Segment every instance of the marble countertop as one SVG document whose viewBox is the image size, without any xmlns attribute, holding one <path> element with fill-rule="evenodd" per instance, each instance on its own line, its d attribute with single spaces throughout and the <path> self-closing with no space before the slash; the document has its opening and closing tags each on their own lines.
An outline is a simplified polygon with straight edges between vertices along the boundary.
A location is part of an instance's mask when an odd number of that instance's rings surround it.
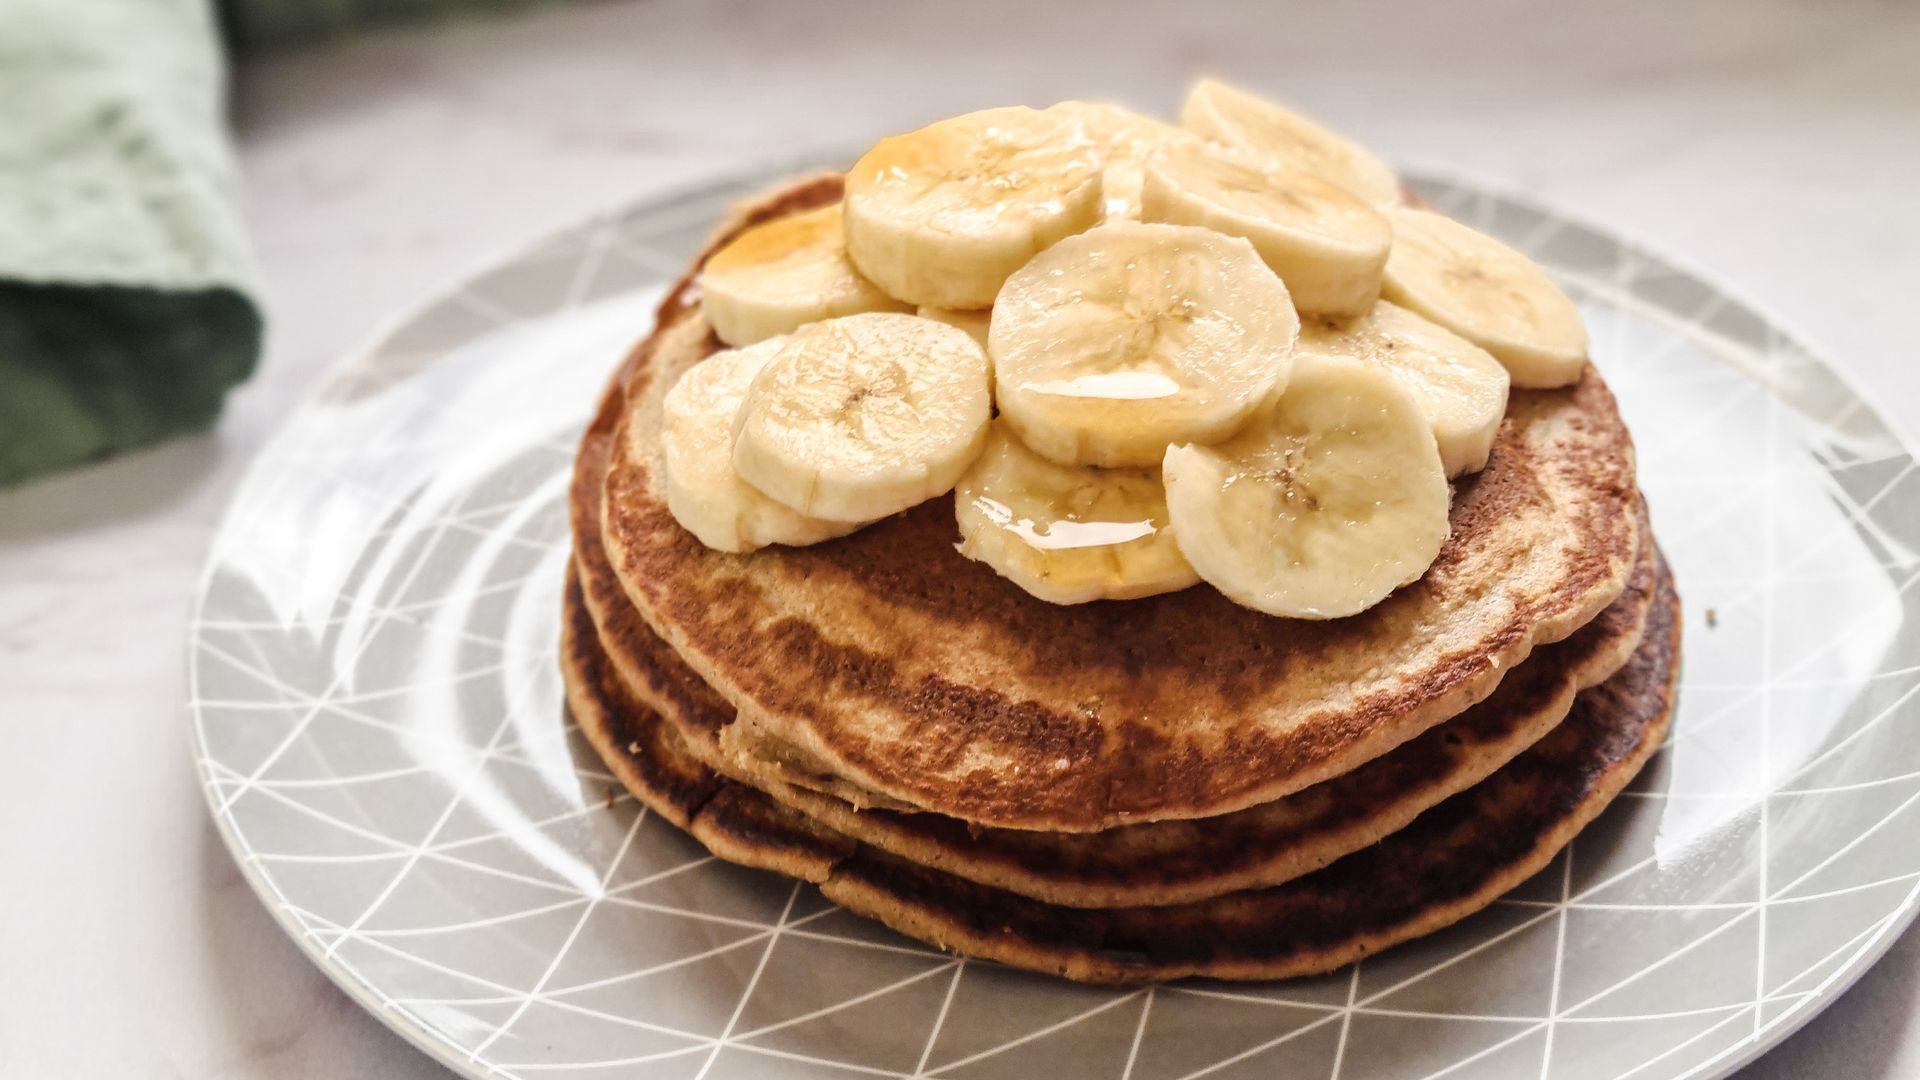
<svg viewBox="0 0 1920 1080">
<path fill-rule="evenodd" d="M 0 838 L 0 1075 L 26 1077 L 432 1077 L 446 1074 L 345 998 L 285 940 L 235 871 L 204 813 L 185 742 L 182 647 L 184 615 L 210 533 L 241 469 L 317 375 L 342 352 L 459 272 L 603 205 L 808 148 L 841 146 L 983 104 L 1101 96 L 1168 111 L 1194 72 L 1215 71 L 1291 98 L 1396 160 L 1478 175 L 1645 239 L 1750 298 L 1844 365 L 1905 433 L 1920 432 L 1920 371 L 1906 318 L 1920 289 L 1920 219 L 1910 196 L 1920 154 L 1920 7 L 1862 0 L 1816 5 L 1783 0 L 1543 8 L 1498 0 L 1451 5 L 1183 3 L 764 4 L 658 0 L 549 9 L 503 21 L 397 32 L 263 61 L 239 76 L 240 155 L 272 324 L 267 360 L 214 433 L 0 496 Z M 1920 931 L 1911 932 L 1844 999 L 1742 1077 L 1920 1077 Z"/>
</svg>

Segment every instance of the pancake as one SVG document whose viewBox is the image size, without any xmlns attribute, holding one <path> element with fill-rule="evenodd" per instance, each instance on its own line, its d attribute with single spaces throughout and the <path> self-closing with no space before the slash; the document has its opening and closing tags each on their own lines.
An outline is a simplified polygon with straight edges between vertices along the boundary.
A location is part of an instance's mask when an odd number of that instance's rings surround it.
<svg viewBox="0 0 1920 1080">
<path fill-rule="evenodd" d="M 780 806 L 763 793 L 720 776 L 687 753 L 674 729 L 632 696 L 608 662 L 581 601 L 578 576 L 570 564 L 567 577 L 561 649 L 561 667 L 568 708 L 584 735 L 617 778 L 648 810 L 694 836 L 722 859 L 811 881 L 824 881 L 833 866 L 856 853 L 857 843 Z"/>
<path fill-rule="evenodd" d="M 999 828 L 1083 832 L 1146 821 L 1209 817 L 1268 802 L 1357 767 L 1484 699 L 1538 645 L 1566 639 L 1622 593 L 1640 543 L 1631 444 L 1608 389 L 1590 366 L 1580 384 L 1558 391 L 1515 391 L 1487 469 L 1457 483 L 1450 538 L 1426 576 L 1364 614 L 1325 623 L 1272 618 L 1235 605 L 1206 585 L 1146 599 L 1063 607 L 1042 602 L 952 549 L 957 532 L 951 499 L 938 498 L 828 544 L 733 555 L 706 549 L 671 518 L 664 499 L 658 433 L 661 399 L 681 373 L 719 347 L 685 282 L 635 357 L 604 494 L 603 540 L 619 579 L 644 620 L 740 714 L 722 733 L 726 752 L 769 782 L 818 782 L 858 802 L 911 806 Z M 837 198 L 835 184 L 817 178 L 744 214 L 742 224 Z"/>
<path fill-rule="evenodd" d="M 721 774 L 764 790 L 779 802 L 844 835 L 907 860 L 1050 903 L 1078 907 L 1171 904 L 1280 883 L 1318 868 L 1401 827 L 1430 806 L 1474 784 L 1543 736 L 1567 714 L 1576 693 L 1614 674 L 1640 641 L 1656 587 L 1652 544 L 1642 544 L 1633 578 L 1620 598 L 1571 638 L 1539 650 L 1487 700 L 1354 771 L 1269 803 L 1210 819 L 1142 823 L 1089 834 L 1061 834 L 979 827 L 942 815 L 869 809 L 809 785 L 742 768 L 720 748 L 720 734 L 735 714 L 641 619 L 628 602 L 599 542 L 599 494 L 620 402 L 610 394 L 580 444 L 571 496 L 577 570 L 584 600 L 609 664 L 637 700 L 659 713 L 676 732 L 679 749 Z"/>
<path fill-rule="evenodd" d="M 1126 984 L 1191 976 L 1258 980 L 1323 972 L 1460 920 L 1538 871 L 1629 782 L 1661 743 L 1673 708 L 1679 661 L 1678 599 L 1663 563 L 1645 636 L 1630 662 L 1609 680 L 1581 694 L 1567 718 L 1538 743 L 1478 784 L 1432 808 L 1378 843 L 1286 884 L 1181 905 L 1079 909 L 1043 903 L 889 856 L 811 821 L 756 789 L 719 777 L 687 755 L 675 730 L 633 696 L 601 650 L 575 574 L 569 573 L 562 663 L 570 706 L 583 732 L 640 802 L 689 831 L 719 857 L 818 882 L 827 898 L 913 937 L 963 953 L 1088 982 Z"/>
</svg>

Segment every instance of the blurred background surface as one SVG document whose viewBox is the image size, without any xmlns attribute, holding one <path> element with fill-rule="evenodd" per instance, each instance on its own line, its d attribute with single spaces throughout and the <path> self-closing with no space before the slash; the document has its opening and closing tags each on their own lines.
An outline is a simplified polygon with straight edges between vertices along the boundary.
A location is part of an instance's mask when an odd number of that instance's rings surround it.
<svg viewBox="0 0 1920 1080">
<path fill-rule="evenodd" d="M 1193 74 L 1216 73 L 1295 103 L 1399 163 L 1448 170 L 1527 194 L 1649 243 L 1754 301 L 1846 369 L 1905 434 L 1920 432 L 1920 378 L 1909 315 L 1920 289 L 1920 5 L 1862 0 L 1555 6 L 1483 0 L 1451 5 L 1156 2 L 899 4 L 636 1 L 502 5 L 486 19 L 425 22 L 347 38 L 319 3 L 310 22 L 235 27 L 255 47 L 233 75 L 243 218 L 256 255 L 268 336 L 262 362 L 213 432 L 0 493 L 0 821 L 0 1076 L 427 1077 L 445 1074 L 337 992 L 278 932 L 230 863 L 201 806 L 183 729 L 182 623 L 208 539 L 241 468 L 330 361 L 459 274 L 596 209 L 805 150 L 861 146 L 878 135 L 986 105 L 1088 96 L 1170 114 Z M 1920 1077 L 1920 935 L 1911 932 L 1844 1000 L 1742 1076 Z M 429 16 L 450 5 L 414 0 L 400 14 Z"/>
</svg>

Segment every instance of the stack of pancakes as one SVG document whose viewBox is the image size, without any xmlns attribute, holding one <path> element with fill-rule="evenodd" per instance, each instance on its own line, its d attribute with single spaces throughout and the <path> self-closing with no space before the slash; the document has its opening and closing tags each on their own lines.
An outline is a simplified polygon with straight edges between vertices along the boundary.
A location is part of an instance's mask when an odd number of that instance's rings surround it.
<svg viewBox="0 0 1920 1080">
<path fill-rule="evenodd" d="M 1147 599 L 1063 607 L 1042 602 L 956 552 L 952 502 L 939 498 L 832 543 L 733 555 L 705 548 L 667 512 L 660 457 L 661 400 L 680 374 L 721 347 L 700 309 L 693 269 L 660 308 L 657 325 L 616 376 L 581 444 L 571 496 L 575 547 L 567 588 L 563 662 L 573 714 L 608 764 L 640 801 L 726 859 L 815 881 L 835 902 L 937 946 L 1090 982 L 1123 983 L 1195 975 L 1253 979 L 1321 972 L 1463 918 L 1536 872 L 1626 785 L 1661 741 L 1673 705 L 1679 646 L 1678 601 L 1636 492 L 1631 439 L 1597 373 L 1563 390 L 1514 392 L 1488 468 L 1457 483 L 1447 544 L 1425 577 L 1360 615 L 1325 623 L 1274 618 L 1236 606 L 1205 585 Z M 798 182 L 740 214 L 714 246 L 749 225 L 838 200 L 838 178 Z"/>
</svg>

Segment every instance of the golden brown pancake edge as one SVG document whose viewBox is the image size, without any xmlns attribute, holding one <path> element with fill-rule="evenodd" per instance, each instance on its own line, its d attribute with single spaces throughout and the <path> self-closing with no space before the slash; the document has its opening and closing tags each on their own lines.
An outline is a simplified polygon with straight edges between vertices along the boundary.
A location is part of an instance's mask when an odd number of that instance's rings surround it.
<svg viewBox="0 0 1920 1080">
<path fill-rule="evenodd" d="M 1550 734 L 1479 784 L 1435 806 L 1378 843 L 1286 884 L 1177 905 L 1085 909 L 1046 904 L 879 853 L 783 807 L 758 790 L 721 778 L 685 754 L 672 727 L 630 695 L 598 646 L 575 573 L 569 571 L 563 667 L 571 710 L 589 740 L 641 803 L 689 831 L 719 857 L 819 883 L 827 898 L 913 937 L 960 952 L 1086 982 L 1124 984 L 1196 976 L 1230 979 L 1268 979 L 1323 972 L 1446 926 L 1484 907 L 1541 868 L 1618 794 L 1659 747 L 1674 708 L 1679 667 L 1679 603 L 1665 562 L 1643 642 L 1627 665 L 1610 679 L 1580 694 L 1572 711 Z"/>
</svg>

